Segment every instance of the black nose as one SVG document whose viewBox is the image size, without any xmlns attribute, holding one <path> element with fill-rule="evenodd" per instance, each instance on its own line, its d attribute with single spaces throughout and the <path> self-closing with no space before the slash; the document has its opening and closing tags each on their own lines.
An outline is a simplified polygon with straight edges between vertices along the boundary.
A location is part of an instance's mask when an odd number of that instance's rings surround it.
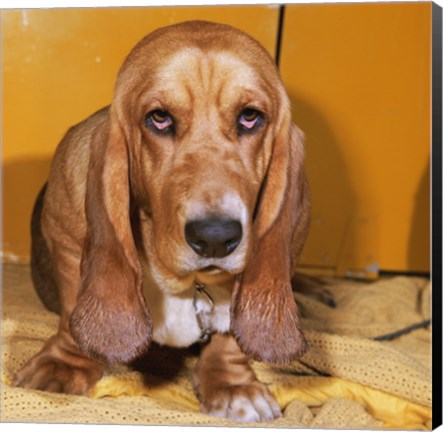
<svg viewBox="0 0 443 432">
<path fill-rule="evenodd" d="M 185 226 L 185 237 L 187 242 L 197 254 L 204 257 L 217 258 L 225 257 L 234 251 L 241 241 L 242 235 L 242 227 L 240 222 L 236 220 L 230 220 L 215 218 L 210 218 L 206 219 L 198 220 L 188 222 Z"/>
</svg>

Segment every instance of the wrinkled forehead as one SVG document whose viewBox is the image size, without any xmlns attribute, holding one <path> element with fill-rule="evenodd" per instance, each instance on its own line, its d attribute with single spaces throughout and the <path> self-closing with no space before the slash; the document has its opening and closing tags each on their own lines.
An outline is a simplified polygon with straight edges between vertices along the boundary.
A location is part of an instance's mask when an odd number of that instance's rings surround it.
<svg viewBox="0 0 443 432">
<path fill-rule="evenodd" d="M 140 43 L 130 54 L 123 65 L 116 86 L 115 99 L 135 103 L 136 94 L 145 97 L 149 93 L 155 92 L 159 95 L 193 98 L 201 95 L 207 98 L 219 98 L 216 102 L 220 104 L 241 96 L 245 98 L 265 100 L 276 106 L 278 95 L 285 94 L 277 71 L 272 59 L 264 49 L 250 39 L 242 35 L 237 39 L 215 43 L 214 39 L 204 42 L 184 39 L 172 41 L 164 37 Z"/>
<path fill-rule="evenodd" d="M 160 95 L 169 96 L 179 99 L 189 99 L 188 102 L 200 96 L 209 102 L 212 97 L 217 104 L 222 105 L 226 102 L 243 96 L 249 99 L 265 100 L 268 96 L 270 84 L 266 82 L 266 77 L 260 74 L 258 70 L 235 54 L 227 51 L 205 51 L 195 47 L 186 48 L 172 54 L 159 65 L 152 75 L 151 88 Z"/>
<path fill-rule="evenodd" d="M 256 70 L 232 52 L 220 50 L 204 51 L 196 47 L 188 47 L 171 54 L 157 69 L 156 73 L 157 77 L 166 78 L 174 78 L 178 75 L 188 75 L 192 72 L 198 74 L 193 77 L 195 81 L 204 79 L 206 81 L 216 78 L 225 79 L 232 79 L 232 75 L 246 84 L 250 79 L 256 81 L 257 75 Z"/>
</svg>

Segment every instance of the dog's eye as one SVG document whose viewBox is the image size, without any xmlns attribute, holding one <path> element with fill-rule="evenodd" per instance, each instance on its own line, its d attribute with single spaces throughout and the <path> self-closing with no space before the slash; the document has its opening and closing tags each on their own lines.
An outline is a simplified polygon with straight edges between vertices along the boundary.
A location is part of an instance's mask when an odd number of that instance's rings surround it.
<svg viewBox="0 0 443 432">
<path fill-rule="evenodd" d="M 156 132 L 165 133 L 171 132 L 173 128 L 174 122 L 172 117 L 168 111 L 159 109 L 149 113 L 146 117 L 145 122 L 148 127 Z"/>
<path fill-rule="evenodd" d="M 238 122 L 239 133 L 252 131 L 254 129 L 262 123 L 263 119 L 259 111 L 251 108 L 245 108 L 240 115 Z"/>
</svg>

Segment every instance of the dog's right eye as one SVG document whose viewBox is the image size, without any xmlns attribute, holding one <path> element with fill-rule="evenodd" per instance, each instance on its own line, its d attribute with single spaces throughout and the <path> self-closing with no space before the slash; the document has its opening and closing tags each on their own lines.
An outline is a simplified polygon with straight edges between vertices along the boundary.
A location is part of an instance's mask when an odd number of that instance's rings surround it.
<svg viewBox="0 0 443 432">
<path fill-rule="evenodd" d="M 166 134 L 172 132 L 174 125 L 174 121 L 172 117 L 168 111 L 159 109 L 151 112 L 146 115 L 145 122 L 146 126 L 152 130 L 157 133 Z"/>
</svg>

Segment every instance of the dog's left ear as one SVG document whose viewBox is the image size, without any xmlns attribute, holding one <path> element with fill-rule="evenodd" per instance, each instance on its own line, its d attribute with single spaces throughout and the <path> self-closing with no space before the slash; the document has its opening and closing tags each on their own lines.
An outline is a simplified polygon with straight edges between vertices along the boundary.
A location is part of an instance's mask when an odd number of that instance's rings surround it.
<svg viewBox="0 0 443 432">
<path fill-rule="evenodd" d="M 260 199 L 257 216 L 254 225 L 255 247 L 251 258 L 243 274 L 237 279 L 231 301 L 231 330 L 243 352 L 255 360 L 276 363 L 286 363 L 299 357 L 307 350 L 307 344 L 300 328 L 297 308 L 294 299 L 290 281 L 294 262 L 294 256 L 299 254 L 307 234 L 309 217 L 309 192 L 304 171 L 304 146 L 303 133 L 290 121 L 289 108 L 274 142 L 271 159 Z"/>
</svg>

